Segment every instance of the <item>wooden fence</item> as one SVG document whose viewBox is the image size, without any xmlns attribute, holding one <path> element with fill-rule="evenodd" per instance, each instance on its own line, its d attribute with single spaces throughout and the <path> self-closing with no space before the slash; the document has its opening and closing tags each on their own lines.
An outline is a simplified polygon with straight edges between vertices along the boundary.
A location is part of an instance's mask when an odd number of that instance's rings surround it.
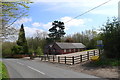
<svg viewBox="0 0 120 80">
<path fill-rule="evenodd" d="M 94 56 L 98 56 L 102 53 L 101 52 L 100 50 L 95 50 L 91 51 L 87 51 L 87 54 L 83 54 L 78 56 L 62 56 L 50 55 L 46 56 L 48 55 L 40 56 L 38 56 L 42 59 L 40 60 L 43 61 L 55 62 L 67 64 L 74 64 L 72 65 L 77 64 L 78 64 L 82 62 L 90 60 L 90 57 Z"/>
</svg>

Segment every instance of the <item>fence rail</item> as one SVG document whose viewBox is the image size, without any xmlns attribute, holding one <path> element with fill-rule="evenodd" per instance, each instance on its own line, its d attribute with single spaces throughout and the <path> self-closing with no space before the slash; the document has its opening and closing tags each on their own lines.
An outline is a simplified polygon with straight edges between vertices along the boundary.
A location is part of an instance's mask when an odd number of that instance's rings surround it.
<svg viewBox="0 0 120 80">
<path fill-rule="evenodd" d="M 48 55 L 40 56 L 38 57 L 41 58 L 41 61 L 45 61 L 54 62 L 66 64 L 78 64 L 82 62 L 90 60 L 90 57 L 94 56 L 98 56 L 102 53 L 101 52 L 100 50 L 95 50 L 91 51 L 87 51 L 87 54 L 83 54 L 78 56 L 60 56 L 50 55 L 46 56 Z"/>
</svg>

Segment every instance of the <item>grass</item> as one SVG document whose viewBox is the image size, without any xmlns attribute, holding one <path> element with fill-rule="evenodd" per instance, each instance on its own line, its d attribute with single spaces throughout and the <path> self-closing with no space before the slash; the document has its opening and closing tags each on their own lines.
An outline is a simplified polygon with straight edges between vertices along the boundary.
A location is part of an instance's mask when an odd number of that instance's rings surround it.
<svg viewBox="0 0 120 80">
<path fill-rule="evenodd" d="M 79 51 L 81 52 L 88 51 L 95 50 L 97 49 L 91 49 L 87 50 Z"/>
<path fill-rule="evenodd" d="M 1 61 L 0 63 L 0 80 L 2 79 L 3 80 L 9 80 L 8 77 L 9 79 L 9 75 L 6 67 Z"/>
<path fill-rule="evenodd" d="M 120 66 L 120 60 L 116 59 L 112 59 L 104 58 L 106 59 L 101 59 L 97 61 L 94 61 L 90 64 L 92 65 L 97 66 Z"/>
</svg>

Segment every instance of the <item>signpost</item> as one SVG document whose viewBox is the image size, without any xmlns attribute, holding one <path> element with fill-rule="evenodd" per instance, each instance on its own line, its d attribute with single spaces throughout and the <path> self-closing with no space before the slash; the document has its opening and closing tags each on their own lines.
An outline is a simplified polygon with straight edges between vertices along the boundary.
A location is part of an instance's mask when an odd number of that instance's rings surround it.
<svg viewBox="0 0 120 80">
<path fill-rule="evenodd" d="M 103 41 L 102 40 L 98 40 L 97 43 L 97 45 L 99 49 L 99 55 L 101 53 L 100 50 L 102 50 L 104 45 L 103 46 Z"/>
<path fill-rule="evenodd" d="M 102 40 L 98 40 L 97 43 L 98 48 L 99 47 L 103 47 L 104 45 L 103 46 L 103 41 Z"/>
<path fill-rule="evenodd" d="M 102 40 L 97 40 L 97 44 L 103 44 Z"/>
</svg>

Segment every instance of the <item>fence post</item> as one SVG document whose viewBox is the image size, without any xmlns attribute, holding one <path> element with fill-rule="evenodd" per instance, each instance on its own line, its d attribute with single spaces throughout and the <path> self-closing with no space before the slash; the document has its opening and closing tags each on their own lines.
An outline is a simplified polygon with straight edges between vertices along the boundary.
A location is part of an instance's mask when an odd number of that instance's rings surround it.
<svg viewBox="0 0 120 80">
<path fill-rule="evenodd" d="M 45 57 L 45 62 L 46 60 L 46 55 Z"/>
<path fill-rule="evenodd" d="M 72 58 L 72 64 L 74 64 L 74 55 Z"/>
<path fill-rule="evenodd" d="M 89 61 L 89 51 L 87 51 L 87 57 Z"/>
<path fill-rule="evenodd" d="M 66 63 L 66 55 L 65 57 L 65 65 Z"/>
<path fill-rule="evenodd" d="M 53 63 L 55 61 L 54 58 L 54 54 L 53 57 Z"/>
<path fill-rule="evenodd" d="M 100 48 L 98 52 L 100 56 L 100 53 L 101 55 Z"/>
<path fill-rule="evenodd" d="M 48 61 L 50 61 L 49 56 L 48 57 Z"/>
<path fill-rule="evenodd" d="M 60 63 L 60 56 L 58 56 L 58 63 Z"/>
<path fill-rule="evenodd" d="M 43 60 L 43 56 L 41 56 L 41 62 Z"/>
<path fill-rule="evenodd" d="M 80 60 L 82 63 L 82 55 L 80 55 Z"/>
<path fill-rule="evenodd" d="M 95 57 L 95 49 L 93 52 L 93 53 Z"/>
</svg>

